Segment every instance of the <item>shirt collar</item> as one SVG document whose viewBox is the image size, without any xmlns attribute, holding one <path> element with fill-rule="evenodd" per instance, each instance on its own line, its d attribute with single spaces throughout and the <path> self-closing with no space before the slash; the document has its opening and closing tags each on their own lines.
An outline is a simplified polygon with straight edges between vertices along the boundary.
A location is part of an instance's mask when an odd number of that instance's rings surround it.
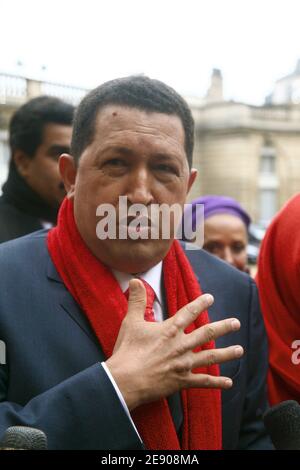
<svg viewBox="0 0 300 470">
<path fill-rule="evenodd" d="M 119 284 L 123 293 L 128 289 L 129 285 L 129 281 L 134 278 L 141 278 L 147 282 L 153 289 L 156 295 L 156 298 L 162 306 L 162 261 L 157 264 L 147 271 L 143 273 L 139 273 L 135 275 L 118 271 L 113 269 L 112 272 Z"/>
</svg>

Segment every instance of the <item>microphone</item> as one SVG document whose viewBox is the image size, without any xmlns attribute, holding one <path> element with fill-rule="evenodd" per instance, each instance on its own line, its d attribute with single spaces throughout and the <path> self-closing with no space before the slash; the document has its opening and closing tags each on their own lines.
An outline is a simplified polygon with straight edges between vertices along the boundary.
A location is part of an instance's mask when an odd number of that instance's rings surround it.
<svg viewBox="0 0 300 470">
<path fill-rule="evenodd" d="M 7 429 L 1 441 L 0 445 L 2 450 L 47 450 L 47 438 L 44 432 L 38 429 L 22 426 L 12 426 Z"/>
<path fill-rule="evenodd" d="M 297 401 L 291 400 L 284 401 L 268 410 L 263 417 L 265 426 L 269 434 L 274 445 L 277 450 L 300 450 L 300 406 Z"/>
</svg>

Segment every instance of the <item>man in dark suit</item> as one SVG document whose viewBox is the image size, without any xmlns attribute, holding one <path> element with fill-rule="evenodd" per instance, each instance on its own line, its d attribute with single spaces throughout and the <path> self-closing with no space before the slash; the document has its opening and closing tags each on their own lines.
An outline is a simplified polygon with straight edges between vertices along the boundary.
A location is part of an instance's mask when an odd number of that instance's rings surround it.
<svg viewBox="0 0 300 470">
<path fill-rule="evenodd" d="M 9 131 L 11 158 L 8 177 L 3 186 L 3 193 L 0 199 L 0 243 L 19 237 L 40 229 L 44 226 L 51 226 L 56 223 L 58 209 L 65 195 L 64 187 L 58 169 L 58 159 L 61 153 L 68 152 L 70 147 L 74 107 L 55 97 L 42 96 L 29 101 L 18 109 L 11 119 Z"/>
<path fill-rule="evenodd" d="M 0 338 L 7 346 L 7 363 L 0 368 L 0 434 L 9 426 L 19 424 L 34 426 L 47 432 L 50 448 L 111 449 L 130 449 L 155 448 L 220 448 L 223 433 L 223 448 L 268 448 L 270 444 L 260 419 L 267 406 L 265 388 L 267 357 L 266 340 L 255 287 L 250 278 L 200 250 L 183 250 L 173 237 L 143 238 L 98 237 L 99 205 L 104 204 L 118 208 L 120 195 L 126 195 L 130 205 L 140 204 L 149 209 L 155 204 L 183 204 L 197 173 L 191 167 L 193 143 L 193 122 L 189 109 L 181 97 L 163 83 L 143 77 L 129 77 L 104 84 L 90 93 L 82 102 L 76 115 L 70 155 L 60 156 L 60 170 L 68 195 L 61 208 L 58 227 L 47 233 L 40 232 L 0 246 L 0 270 L 5 273 L 0 298 Z M 212 323 L 207 323 L 206 310 L 209 306 Z M 222 388 L 222 429 L 219 393 Z M 138 232 L 146 232 L 149 226 L 140 226 Z M 132 229 L 126 217 L 127 234 Z M 129 303 L 125 300 L 129 285 Z M 216 365 L 221 363 L 221 375 Z"/>
</svg>

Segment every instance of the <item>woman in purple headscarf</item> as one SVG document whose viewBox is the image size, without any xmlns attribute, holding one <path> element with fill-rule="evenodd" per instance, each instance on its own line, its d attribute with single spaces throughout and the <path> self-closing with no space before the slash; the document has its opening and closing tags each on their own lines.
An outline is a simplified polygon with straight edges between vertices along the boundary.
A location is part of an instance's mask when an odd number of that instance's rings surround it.
<svg viewBox="0 0 300 470">
<path fill-rule="evenodd" d="M 192 231 L 198 230 L 195 226 L 196 213 L 195 209 L 197 204 L 204 204 L 204 241 L 203 248 L 209 252 L 217 256 L 242 271 L 248 272 L 247 263 L 248 228 L 251 221 L 249 216 L 236 200 L 229 197 L 214 195 L 207 195 L 193 200 L 188 210 L 190 214 L 186 214 L 185 223 L 192 224 Z"/>
</svg>

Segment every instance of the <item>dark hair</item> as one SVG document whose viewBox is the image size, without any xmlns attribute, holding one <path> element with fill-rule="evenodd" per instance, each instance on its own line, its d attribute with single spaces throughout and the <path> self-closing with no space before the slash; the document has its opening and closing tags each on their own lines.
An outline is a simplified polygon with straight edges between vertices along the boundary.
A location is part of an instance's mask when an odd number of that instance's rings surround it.
<svg viewBox="0 0 300 470">
<path fill-rule="evenodd" d="M 42 144 L 44 125 L 52 123 L 66 125 L 71 125 L 73 118 L 75 109 L 73 105 L 67 103 L 55 97 L 45 96 L 40 96 L 29 101 L 19 108 L 12 117 L 9 128 L 10 149 L 12 155 L 18 149 L 24 151 L 28 156 L 33 158 L 37 149 Z"/>
<path fill-rule="evenodd" d="M 99 110 L 105 106 L 111 104 L 122 105 L 147 111 L 154 112 L 158 112 L 170 115 L 177 115 L 181 120 L 185 134 L 185 149 L 189 166 L 191 168 L 194 142 L 194 121 L 190 110 L 184 99 L 173 89 L 162 82 L 145 76 L 130 76 L 109 81 L 101 85 L 90 92 L 83 98 L 75 113 L 71 146 L 71 153 L 77 162 L 83 151 L 92 141 L 94 135 L 95 121 Z"/>
</svg>

